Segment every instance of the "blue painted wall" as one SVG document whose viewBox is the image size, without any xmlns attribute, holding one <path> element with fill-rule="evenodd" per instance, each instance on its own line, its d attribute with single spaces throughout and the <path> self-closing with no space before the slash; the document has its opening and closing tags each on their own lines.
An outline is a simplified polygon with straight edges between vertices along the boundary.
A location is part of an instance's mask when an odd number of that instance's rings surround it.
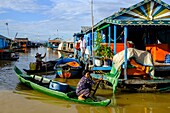
<svg viewBox="0 0 170 113">
<path fill-rule="evenodd" d="M 0 35 L 0 49 L 3 49 L 8 47 L 9 43 L 9 39 L 6 37 L 2 35 Z"/>
<path fill-rule="evenodd" d="M 2 38 L 0 38 L 0 49 L 5 49 L 3 48 L 7 47 L 7 42 L 4 42 L 6 41 Z"/>
</svg>

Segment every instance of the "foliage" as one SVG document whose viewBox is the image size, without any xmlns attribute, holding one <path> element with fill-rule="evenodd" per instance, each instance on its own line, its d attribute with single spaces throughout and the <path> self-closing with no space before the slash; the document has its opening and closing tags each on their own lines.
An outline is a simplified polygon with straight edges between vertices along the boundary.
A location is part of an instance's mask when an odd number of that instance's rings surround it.
<svg viewBox="0 0 170 113">
<path fill-rule="evenodd" d="M 100 33 L 98 31 L 97 36 L 97 37 L 95 41 L 95 55 L 98 56 L 102 56 L 101 52 L 102 50 L 102 48 L 100 44 L 102 43 L 102 38 Z"/>
<path fill-rule="evenodd" d="M 97 34 L 97 37 L 95 43 L 95 55 L 100 57 L 104 59 L 107 59 L 113 57 L 113 52 L 111 48 L 112 47 L 110 47 L 106 45 L 102 45 L 101 42 L 102 44 L 102 37 L 99 31 Z"/>
<path fill-rule="evenodd" d="M 102 45 L 102 51 L 101 52 L 105 60 L 106 59 L 114 57 L 113 56 L 113 52 L 111 48 L 112 47 Z"/>
</svg>

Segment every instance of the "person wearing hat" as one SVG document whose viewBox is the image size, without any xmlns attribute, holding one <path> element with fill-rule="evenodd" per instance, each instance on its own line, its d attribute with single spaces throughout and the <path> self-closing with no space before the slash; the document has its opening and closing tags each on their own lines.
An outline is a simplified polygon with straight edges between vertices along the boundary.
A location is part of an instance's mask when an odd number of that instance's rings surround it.
<svg viewBox="0 0 170 113">
<path fill-rule="evenodd" d="M 42 69 L 42 63 L 43 63 L 42 59 L 46 57 L 46 53 L 45 52 L 44 56 L 40 56 L 42 55 L 38 53 L 37 52 L 35 57 L 36 59 L 36 69 L 38 70 Z"/>
</svg>

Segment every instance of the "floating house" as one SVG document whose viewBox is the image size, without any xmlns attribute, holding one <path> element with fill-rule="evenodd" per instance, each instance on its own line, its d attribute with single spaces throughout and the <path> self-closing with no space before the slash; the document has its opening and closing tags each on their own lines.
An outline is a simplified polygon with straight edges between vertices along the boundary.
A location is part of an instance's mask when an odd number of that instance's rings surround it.
<svg viewBox="0 0 170 113">
<path fill-rule="evenodd" d="M 48 42 L 47 47 L 53 49 L 57 49 L 59 45 L 60 44 L 62 39 L 60 38 L 56 38 L 52 40 L 49 39 Z"/>
<path fill-rule="evenodd" d="M 93 26 L 93 29 L 94 33 L 92 33 L 92 29 L 91 28 L 85 31 L 85 35 L 89 38 L 87 38 L 89 42 L 86 47 L 90 49 L 90 55 L 94 57 L 94 46 L 99 34 L 102 38 L 102 40 L 101 45 L 105 45 L 111 47 L 115 55 L 121 51 L 124 50 L 124 61 L 125 59 L 124 67 L 124 77 L 125 82 L 123 82 L 127 85 L 133 86 L 139 84 L 141 85 L 141 89 L 143 84 L 143 86 L 149 85 L 151 83 L 150 79 L 149 81 L 128 81 L 127 73 L 127 65 L 128 61 L 127 56 L 128 53 L 127 48 L 133 47 L 133 48 L 150 52 L 153 58 L 155 70 L 164 72 L 166 69 L 170 69 L 170 65 L 167 63 L 170 63 L 169 59 L 165 57 L 170 54 L 170 49 L 170 5 L 167 4 L 160 0 L 144 0 L 128 8 L 122 8 L 117 12 L 110 16 L 102 20 Z M 105 67 L 99 66 L 101 67 L 99 67 L 94 64 L 93 70 L 97 71 L 98 70 L 103 70 L 110 71 L 112 67 L 113 66 Z M 168 87 L 170 82 L 169 80 L 168 80 L 167 79 Z M 165 81 L 159 80 L 163 83 L 165 83 Z M 125 83 L 127 80 L 128 82 L 127 84 Z M 159 82 L 155 82 L 156 85 Z"/>
<path fill-rule="evenodd" d="M 19 59 L 19 56 L 11 49 L 11 45 L 13 42 L 14 41 L 4 36 L 0 35 L 0 60 L 15 60 Z"/>
<path fill-rule="evenodd" d="M 9 47 L 12 41 L 12 40 L 4 36 L 0 35 L 0 49 L 4 49 Z"/>
<path fill-rule="evenodd" d="M 103 38 L 102 43 L 102 44 L 106 44 L 109 46 L 111 46 L 114 51 L 114 54 L 123 50 L 130 45 L 131 48 L 132 44 L 134 48 L 141 50 L 146 50 L 150 52 L 153 56 L 155 62 L 165 62 L 165 56 L 170 53 L 170 38 L 168 38 L 170 35 L 170 6 L 160 0 L 145 0 L 128 8 L 122 8 L 116 13 L 102 20 L 96 24 L 94 26 L 94 39 L 92 39 L 92 30 L 90 29 L 86 30 L 85 33 L 88 38 L 89 43 L 87 43 L 91 45 L 87 45 L 91 50 L 89 51 L 92 51 L 92 40 L 94 43 L 97 38 L 97 34 L 100 33 Z"/>
<path fill-rule="evenodd" d="M 59 51 L 70 53 L 74 53 L 74 42 L 72 41 L 61 41 L 61 42 L 56 50 Z"/>
<path fill-rule="evenodd" d="M 30 44 L 31 46 L 31 43 L 28 38 L 16 38 L 15 37 L 14 42 L 18 47 L 19 48 L 27 48 Z"/>
</svg>

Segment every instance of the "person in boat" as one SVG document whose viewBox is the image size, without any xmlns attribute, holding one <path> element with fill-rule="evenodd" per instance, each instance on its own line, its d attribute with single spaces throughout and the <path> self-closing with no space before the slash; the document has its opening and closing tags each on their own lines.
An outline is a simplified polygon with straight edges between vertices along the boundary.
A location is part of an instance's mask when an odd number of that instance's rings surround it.
<svg viewBox="0 0 170 113">
<path fill-rule="evenodd" d="M 99 81 L 103 79 L 101 77 L 99 80 L 95 81 L 93 81 L 90 75 L 90 72 L 87 70 L 84 71 L 84 76 L 82 77 L 78 83 L 76 90 L 76 95 L 78 96 L 78 100 L 84 100 L 89 97 L 91 92 L 92 86 L 94 83 Z"/>
<path fill-rule="evenodd" d="M 43 63 L 42 59 L 46 57 L 46 53 L 45 52 L 44 56 L 40 56 L 42 55 L 40 53 L 36 53 L 36 57 L 35 55 L 36 61 L 36 69 L 38 70 L 42 69 L 42 65 Z"/>
</svg>

